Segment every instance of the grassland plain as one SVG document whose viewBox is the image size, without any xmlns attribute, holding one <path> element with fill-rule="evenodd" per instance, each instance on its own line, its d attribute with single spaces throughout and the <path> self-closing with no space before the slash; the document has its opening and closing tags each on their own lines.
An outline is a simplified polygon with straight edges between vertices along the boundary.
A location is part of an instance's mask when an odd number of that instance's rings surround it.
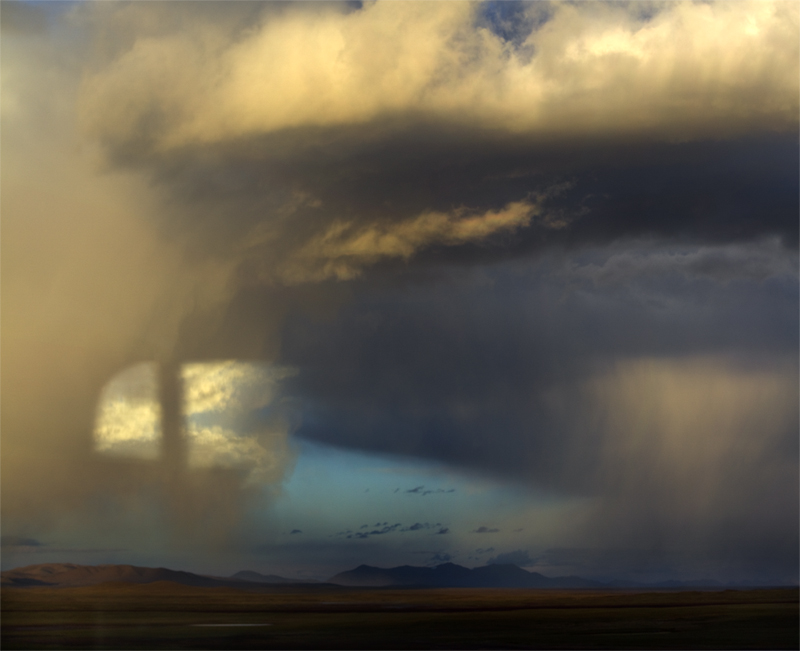
<svg viewBox="0 0 800 651">
<path fill-rule="evenodd" d="M 267 591 L 220 588 L 194 588 L 163 582 L 139 585 L 113 584 L 79 588 L 7 588 L 2 591 L 2 649 L 391 649 L 797 649 L 800 645 L 800 615 L 797 588 L 708 591 L 623 591 L 488 589 L 347 589 L 333 586 L 273 587 Z"/>
</svg>

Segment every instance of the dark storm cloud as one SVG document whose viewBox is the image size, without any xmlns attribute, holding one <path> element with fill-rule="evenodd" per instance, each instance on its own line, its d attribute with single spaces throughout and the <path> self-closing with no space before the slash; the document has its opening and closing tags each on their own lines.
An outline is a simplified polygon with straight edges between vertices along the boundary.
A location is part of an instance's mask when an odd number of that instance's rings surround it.
<svg viewBox="0 0 800 651">
<path fill-rule="evenodd" d="M 102 142 L 113 164 L 142 170 L 165 192 L 173 207 L 160 223 L 164 231 L 197 254 L 235 261 L 240 281 L 247 285 L 354 277 L 378 262 L 433 258 L 469 264 L 527 254 L 543 248 L 648 236 L 709 243 L 778 235 L 790 247 L 797 242 L 796 200 L 798 187 L 795 119 L 752 117 L 751 132 L 724 139 L 696 113 L 661 117 L 706 126 L 671 138 L 648 130 L 621 133 L 627 110 L 637 116 L 635 102 L 615 110 L 615 123 L 605 130 L 578 126 L 547 129 L 535 121 L 507 132 L 493 109 L 465 122 L 453 119 L 435 94 L 428 109 L 373 110 L 337 94 L 329 101 L 341 103 L 340 116 L 321 121 L 301 111 L 292 118 L 269 97 L 252 108 L 240 87 L 236 70 L 262 69 L 258 53 L 280 52 L 284 40 L 303 38 L 304 22 L 360 30 L 376 21 L 403 16 L 408 9 L 373 5 L 349 13 L 322 4 L 251 17 L 257 26 L 234 40 L 246 21 L 242 18 L 221 30 L 220 41 L 204 52 L 202 38 L 178 38 L 163 28 L 137 50 L 114 52 L 84 84 L 84 113 L 94 118 L 86 128 Z M 569 29 L 579 10 L 563 5 L 542 6 L 511 3 L 430 8 L 430 16 L 461 37 L 441 47 L 465 48 L 464 59 L 481 70 L 497 55 L 465 34 L 484 24 L 505 44 L 527 38 L 543 62 L 568 50 Z M 200 92 L 217 62 L 231 75 L 206 91 L 230 104 L 224 121 L 210 105 L 205 122 L 183 105 Z M 155 78 L 143 55 L 156 47 L 186 61 L 182 86 L 169 91 L 171 68 Z M 608 6 L 587 12 L 600 22 L 617 20 L 634 34 L 653 17 L 640 17 L 633 8 Z M 298 66 L 297 78 L 276 78 L 289 95 L 301 91 L 303 66 L 314 66 L 314 76 L 331 74 L 312 57 L 293 51 L 285 55 Z M 533 215 L 521 213 L 503 225 L 479 217 L 513 204 L 531 205 Z M 443 70 L 442 88 L 455 83 L 447 101 L 459 102 L 459 77 Z M 403 89 L 377 90 L 371 84 L 366 91 L 389 94 L 378 102 L 406 102 Z M 658 12 L 664 27 L 684 18 L 662 7 Z M 347 60 L 356 81 L 372 64 Z M 439 215 L 439 226 L 423 228 L 420 215 Z M 136 18 L 110 11 L 121 25 L 139 25 Z M 514 57 L 496 65 L 511 68 L 532 65 Z M 164 116 L 152 117 L 144 108 L 161 101 Z M 466 213 L 482 227 L 464 233 Z M 786 93 L 783 78 L 774 78 L 776 98 Z M 175 21 L 184 9 L 177 6 L 162 10 Z M 784 28 L 785 16 L 763 16 Z M 209 16 L 186 24 L 209 25 Z M 428 54 L 408 52 L 409 62 Z M 657 28 L 647 24 L 644 32 L 656 36 Z M 622 52 L 637 47 L 621 41 Z M 718 57 L 743 55 L 735 49 Z M 404 31 L 392 36 L 405 44 Z M 241 123 L 229 119 L 242 112 Z M 573 66 L 569 74 L 585 74 Z M 586 27 L 578 21 L 576 34 Z"/>
<path fill-rule="evenodd" d="M 142 170 L 167 198 L 171 209 L 152 215 L 164 234 L 194 255 L 224 261 L 231 269 L 228 301 L 205 310 L 196 308 L 185 318 L 177 345 L 182 356 L 275 358 L 281 321 L 288 312 L 331 313 L 353 290 L 331 282 L 318 289 L 282 288 L 280 284 L 356 276 L 369 267 L 372 281 L 388 280 L 413 257 L 416 273 L 436 276 L 441 263 L 469 266 L 523 257 L 555 247 L 575 247 L 640 238 L 711 244 L 774 236 L 777 258 L 782 247 L 797 245 L 798 163 L 796 153 L 796 125 L 790 122 L 774 133 L 775 122 L 755 123 L 754 134 L 724 139 L 696 134 L 675 140 L 647 133 L 621 135 L 614 130 L 541 132 L 536 126 L 513 134 L 497 129 L 493 121 L 463 124 L 432 112 L 378 112 L 364 120 L 253 127 L 245 139 L 237 132 L 197 133 L 172 146 L 157 142 L 179 132 L 186 118 L 176 107 L 183 101 L 179 91 L 162 122 L 94 123 L 88 130 L 102 142 L 113 165 Z M 152 98 L 165 92 L 133 50 L 118 49 L 98 64 L 97 74 L 84 85 L 86 115 L 102 104 L 110 110 L 140 110 L 135 91 Z M 515 45 L 547 24 L 556 12 L 567 21 L 565 7 L 489 3 L 471 18 L 448 8 L 432 12 L 448 25 L 488 25 L 495 35 Z M 301 29 L 304 18 L 292 23 L 288 13 L 263 14 L 252 8 L 224 23 L 221 43 L 255 23 L 249 35 L 265 46 Z M 183 15 L 181 6 L 159 8 L 169 19 L 153 33 L 154 42 L 187 58 L 190 69 L 200 65 L 168 28 Z M 335 7 L 309 5 L 296 15 L 313 20 L 346 22 L 380 16 L 384 8 L 342 13 Z M 152 29 L 143 9 L 107 10 L 114 29 L 133 34 Z M 512 204 L 531 205 L 532 216 L 520 211 L 502 228 L 486 229 L 490 214 Z M 104 95 L 114 81 L 113 70 L 133 84 L 124 96 Z M 741 269 L 738 259 L 691 261 L 714 268 Z M 455 230 L 464 219 L 461 209 L 482 227 L 456 237 Z M 440 215 L 437 229 L 421 230 L 419 215 Z M 211 25 L 217 10 L 210 4 L 196 24 Z M 757 263 L 753 273 L 769 273 L 769 250 Z M 614 272 L 610 267 L 595 275 L 600 280 Z M 633 24 L 652 19 L 636 15 Z M 241 50 L 241 66 L 250 61 Z"/>
<path fill-rule="evenodd" d="M 171 509 L 218 532 L 232 528 L 242 513 L 240 477 L 225 472 L 201 474 L 192 490 L 172 491 L 168 472 L 100 461 L 91 451 L 91 433 L 98 391 L 115 372 L 136 361 L 228 358 L 280 361 L 299 369 L 292 389 L 305 403 L 300 435 L 354 448 L 428 458 L 598 500 L 582 534 L 605 545 L 625 536 L 643 545 L 682 544 L 725 553 L 742 564 L 771 554 L 776 567 L 796 568 L 797 398 L 797 9 L 790 3 L 617 4 L 379 3 L 362 5 L 255 3 L 91 3 L 75 7 L 53 38 L 26 49 L 3 35 L 12 93 L 4 92 L 4 175 L 21 168 L 4 199 L 4 350 L 4 514 L 31 523 L 32 532 L 108 493 L 126 495 L 121 513 L 146 512 L 160 493 L 175 494 Z M 15 38 L 40 33 L 42 22 L 21 5 L 2 6 Z M 101 149 L 106 175 L 97 174 L 97 160 L 75 156 Z M 388 534 L 388 522 L 354 536 Z"/>
<path fill-rule="evenodd" d="M 163 187 L 178 207 L 161 226 L 197 253 L 237 259 L 241 281 L 251 284 L 275 277 L 296 280 L 358 275 L 372 260 L 395 266 L 402 263 L 407 253 L 355 251 L 352 245 L 366 233 L 387 233 L 431 210 L 446 214 L 463 207 L 477 214 L 500 209 L 515 201 L 538 201 L 540 213 L 527 227 L 498 232 L 456 248 L 431 235 L 430 246 L 407 249 L 419 265 L 441 261 L 457 264 L 491 263 L 555 247 L 601 244 L 632 238 L 666 238 L 677 242 L 714 244 L 777 236 L 785 247 L 796 248 L 798 177 L 796 133 L 694 143 L 630 145 L 587 141 L 550 142 L 518 135 L 513 139 L 423 123 L 393 134 L 397 127 L 352 130 L 331 130 L 318 136 L 331 142 L 306 144 L 302 133 L 279 134 L 220 151 L 190 151 L 169 161 L 148 161 L 154 181 Z M 322 250 L 313 239 L 344 220 L 350 229 Z"/>
<path fill-rule="evenodd" d="M 437 282 L 420 285 L 413 278 L 387 286 L 365 285 L 355 301 L 341 311 L 336 323 L 290 319 L 283 337 L 283 360 L 302 369 L 295 389 L 305 397 L 307 418 L 298 433 L 332 443 L 362 446 L 372 450 L 416 454 L 518 474 L 534 481 L 586 487 L 592 481 L 588 466 L 597 461 L 593 450 L 602 440 L 595 435 L 579 446 L 582 426 L 570 425 L 554 399 L 571 402 L 573 415 L 588 407 L 579 384 L 583 378 L 605 373 L 616 358 L 669 357 L 737 354 L 790 361 L 797 352 L 797 280 L 789 271 L 797 264 L 795 255 L 769 243 L 749 248 L 674 250 L 649 247 L 587 250 L 576 256 L 551 259 L 535 267 L 507 265 L 470 273 L 440 275 Z M 756 278 L 715 281 L 733 268 L 738 274 L 756 267 Z M 723 260 L 709 278 L 710 260 Z M 779 273 L 759 281 L 769 266 Z M 692 266 L 702 266 L 702 273 L 690 274 Z M 559 464 L 574 464 L 568 472 Z"/>
<path fill-rule="evenodd" d="M 776 578 L 779 567 L 796 568 L 797 456 L 797 257 L 774 240 L 697 247 L 641 241 L 547 257 L 535 264 L 512 263 L 465 272 L 446 270 L 424 282 L 410 274 L 396 276 L 391 283 L 364 282 L 334 323 L 325 323 L 325 337 L 304 319 L 289 319 L 284 338 L 284 360 L 305 369 L 297 378 L 308 416 L 298 435 L 375 451 L 420 455 L 571 494 L 598 496 L 597 512 L 588 519 L 586 532 L 597 544 L 686 545 L 742 568 L 749 564 Z"/>
</svg>

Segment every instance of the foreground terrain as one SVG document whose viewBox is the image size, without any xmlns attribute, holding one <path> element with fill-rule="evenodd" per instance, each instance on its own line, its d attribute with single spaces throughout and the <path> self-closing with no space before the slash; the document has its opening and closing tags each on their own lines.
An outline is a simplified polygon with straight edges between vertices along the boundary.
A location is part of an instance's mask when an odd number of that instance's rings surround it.
<svg viewBox="0 0 800 651">
<path fill-rule="evenodd" d="M 3 588 L 2 593 L 2 649 L 301 649 L 428 648 L 641 649 L 798 649 L 798 589 L 773 589 L 671 592 L 493 589 L 360 589 L 331 586 L 275 586 L 269 590 L 251 591 L 221 587 L 194 587 L 164 581 L 146 584 L 115 583 L 76 588 Z"/>
</svg>

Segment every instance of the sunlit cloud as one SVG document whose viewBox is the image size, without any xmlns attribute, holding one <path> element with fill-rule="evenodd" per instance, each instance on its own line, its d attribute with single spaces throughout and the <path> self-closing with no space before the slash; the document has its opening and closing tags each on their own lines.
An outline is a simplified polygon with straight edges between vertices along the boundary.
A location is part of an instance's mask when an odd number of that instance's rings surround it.
<svg viewBox="0 0 800 651">
<path fill-rule="evenodd" d="M 478 241 L 500 232 L 510 232 L 527 225 L 540 210 L 537 205 L 528 201 L 512 202 L 500 210 L 469 216 L 464 208 L 451 214 L 432 212 L 395 224 L 377 224 L 358 226 L 342 222 L 333 223 L 326 232 L 314 238 L 296 253 L 282 274 L 288 282 L 318 281 L 333 277 L 343 281 L 358 276 L 366 265 L 373 264 L 384 258 L 409 258 L 421 248 L 437 244 L 455 245 Z"/>
<path fill-rule="evenodd" d="M 798 85 L 797 5 L 784 2 L 671 3 L 654 6 L 654 15 L 643 17 L 636 6 L 607 3 L 553 4 L 552 17 L 520 43 L 510 43 L 478 21 L 478 3 L 423 3 L 373 2 L 351 12 L 334 5 L 266 14 L 261 22 L 234 40 L 209 26 L 143 38 L 85 78 L 82 103 L 85 125 L 108 142 L 123 145 L 145 137 L 144 145 L 162 151 L 197 143 L 221 142 L 295 127 L 361 124 L 406 113 L 519 132 L 591 134 L 659 132 L 659 137 L 694 137 L 749 128 L 782 129 L 796 122 Z"/>
<path fill-rule="evenodd" d="M 274 400 L 279 381 L 293 375 L 296 371 L 237 361 L 223 361 L 223 362 L 183 364 L 181 372 L 185 388 L 184 409 L 188 417 L 210 413 L 233 415 L 265 407 Z"/>
</svg>

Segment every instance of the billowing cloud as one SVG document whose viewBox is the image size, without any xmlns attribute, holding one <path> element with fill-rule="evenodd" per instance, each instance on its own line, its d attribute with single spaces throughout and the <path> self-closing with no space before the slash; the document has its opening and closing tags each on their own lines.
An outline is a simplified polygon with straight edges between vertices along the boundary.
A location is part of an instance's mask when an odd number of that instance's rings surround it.
<svg viewBox="0 0 800 651">
<path fill-rule="evenodd" d="M 363 124 L 377 119 L 411 113 L 438 119 L 456 120 L 477 127 L 539 133 L 658 132 L 659 137 L 694 137 L 752 128 L 783 128 L 796 122 L 798 85 L 797 8 L 790 3 L 672 3 L 644 12 L 635 6 L 553 4 L 548 17 L 519 42 L 507 41 L 482 20 L 478 3 L 423 4 L 374 2 L 355 10 L 334 4 L 268 12 L 250 28 L 235 34 L 214 30 L 209 21 L 199 21 L 177 32 L 148 33 L 117 53 L 85 79 L 82 91 L 83 119 L 88 128 L 119 148 L 139 141 L 156 151 L 232 140 L 292 128 Z M 528 12 L 542 14 L 542 8 L 529 4 Z M 126 9 L 114 13 L 123 20 Z"/>
</svg>

